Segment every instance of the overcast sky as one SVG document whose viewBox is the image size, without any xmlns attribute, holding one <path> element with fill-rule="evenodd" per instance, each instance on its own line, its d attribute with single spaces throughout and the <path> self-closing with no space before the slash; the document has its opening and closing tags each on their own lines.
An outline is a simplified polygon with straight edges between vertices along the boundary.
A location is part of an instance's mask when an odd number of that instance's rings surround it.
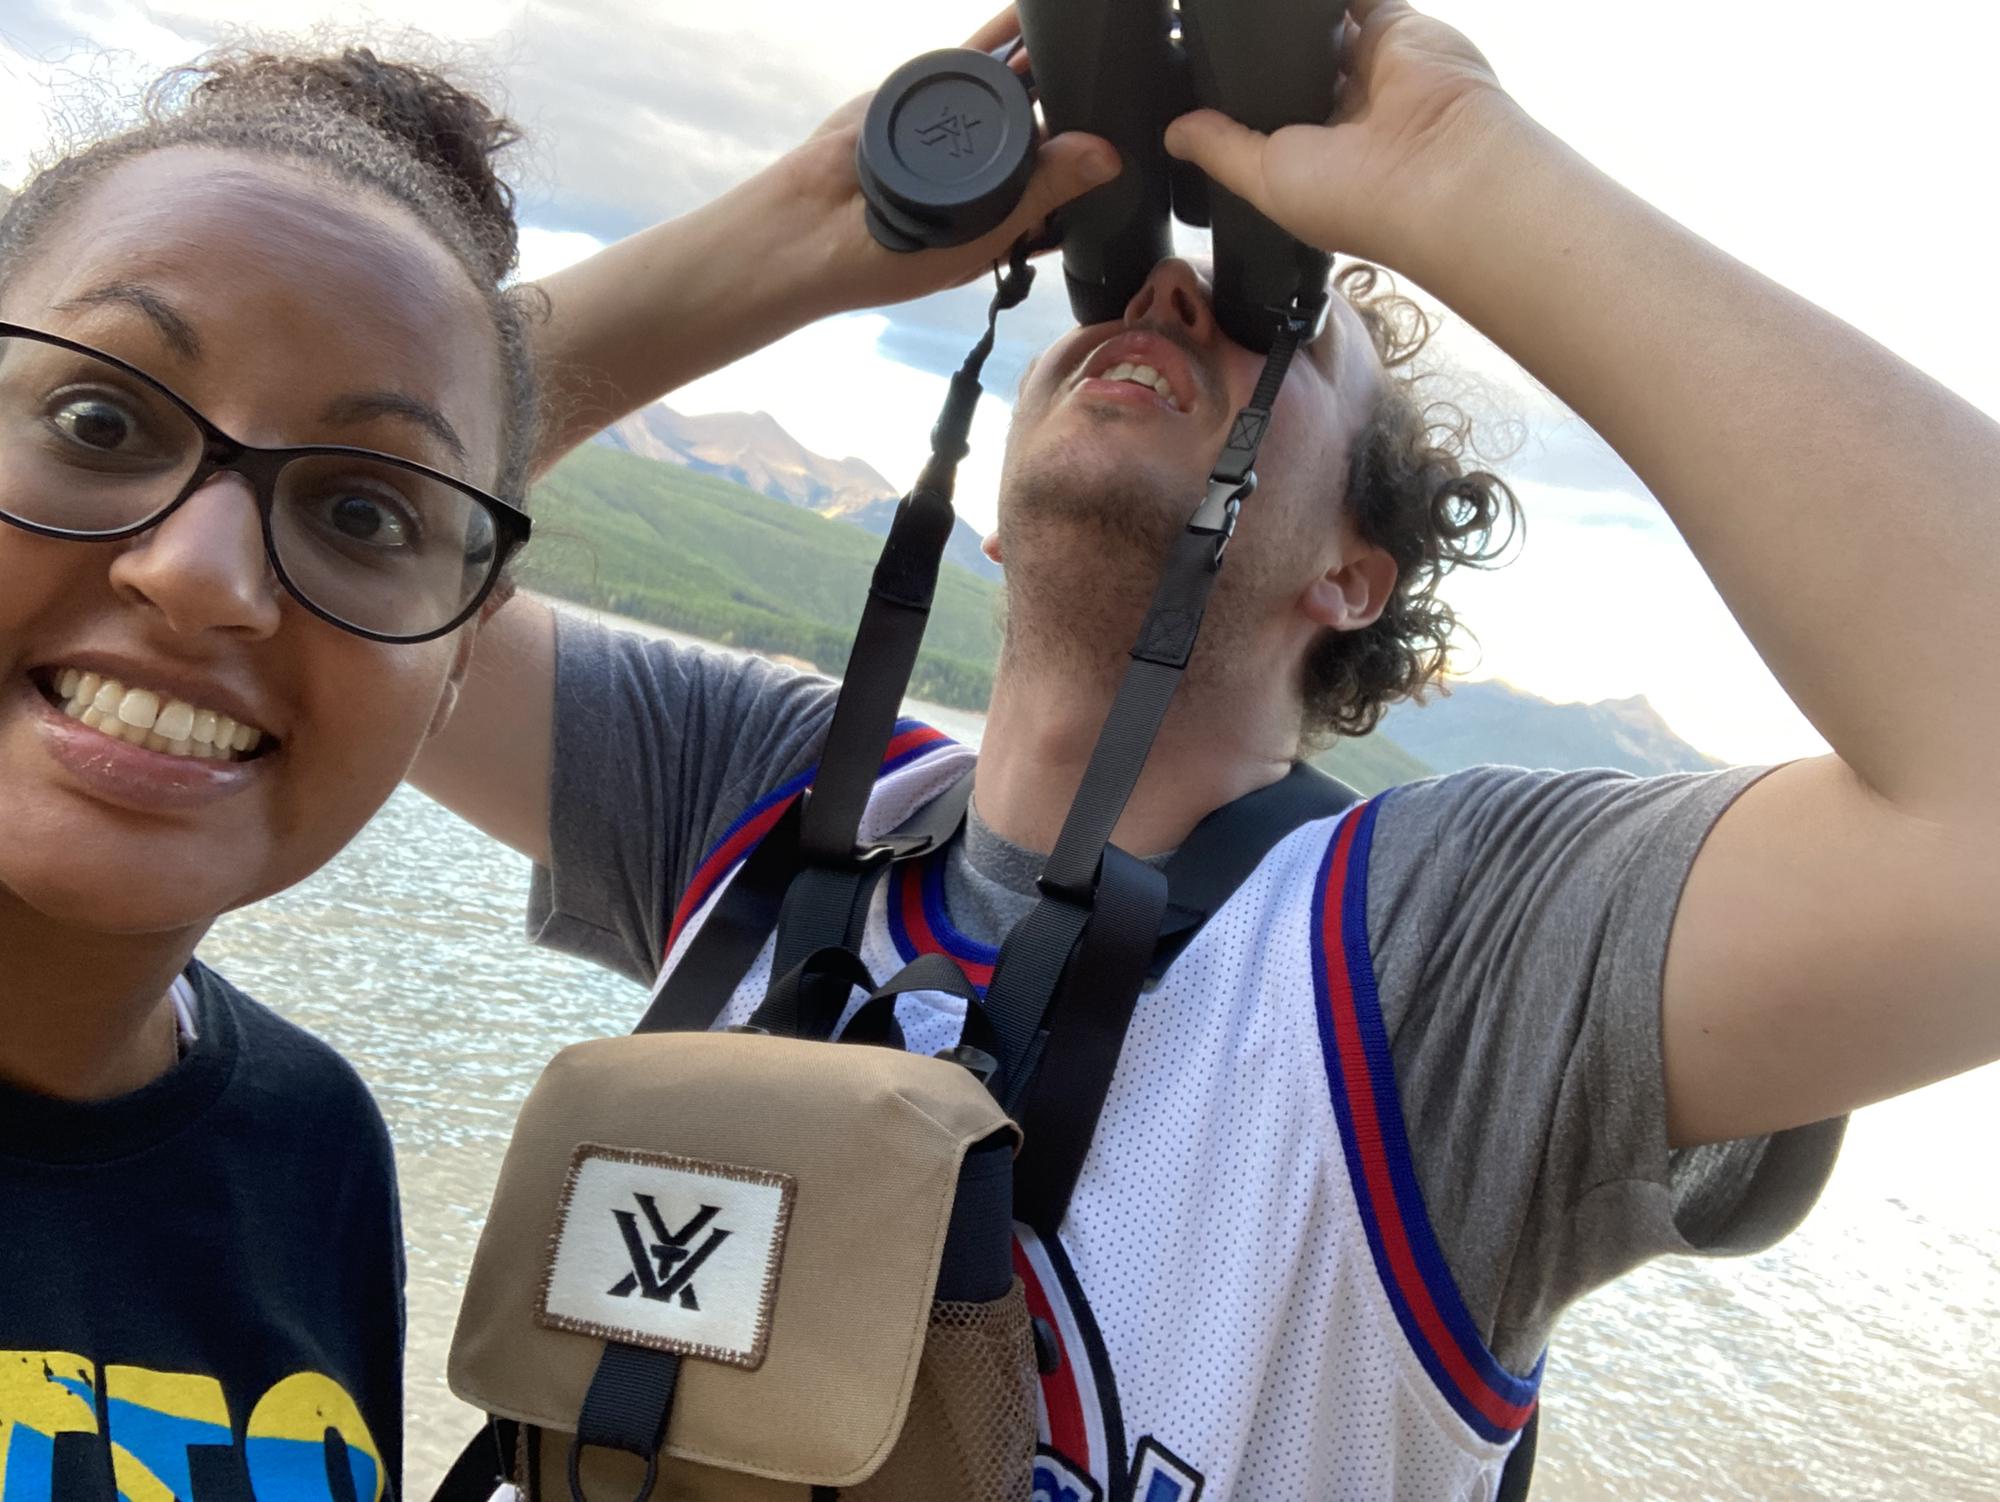
<svg viewBox="0 0 2000 1502">
<path fill-rule="evenodd" d="M 1727 6 L 1670 7 L 1589 0 L 1434 0 L 1425 8 L 1467 30 L 1530 111 L 1611 173 L 1728 250 L 1849 320 L 1992 413 L 2000 416 L 2000 293 L 1993 266 L 1991 60 L 2000 54 L 2000 5 L 1947 0 L 1914 10 L 1843 0 L 1735 0 Z M 52 134 L 115 112 L 136 81 L 244 28 L 338 25 L 391 49 L 412 25 L 498 83 L 535 142 L 522 170 L 529 272 L 547 271 L 603 242 L 700 203 L 782 152 L 842 100 L 869 87 L 911 54 L 962 40 L 999 0 L 732 0 L 725 5 L 629 0 L 416 0 L 371 10 L 325 0 L 189 0 L 161 9 L 119 0 L 0 0 L 0 183 L 17 184 Z M 1531 436 L 1510 466 L 1531 515 L 1523 557 L 1497 575 L 1469 576 L 1451 591 L 1481 640 L 1464 665 L 1560 700 L 1646 693 L 1689 740 L 1730 759 L 1759 760 L 1814 750 L 1818 740 L 1777 689 L 1642 486 L 1579 424 L 1560 413 L 1497 353 L 1459 326 L 1447 350 L 1492 413 L 1525 417 Z M 864 457 L 898 484 L 915 474 L 948 370 L 977 332 L 980 296 L 966 292 L 820 325 L 672 397 L 681 410 L 767 409 L 813 449 Z M 1059 277 L 1046 276 L 1035 300 L 1011 319 L 991 384 L 1004 396 L 1024 355 L 1065 324 Z M 1005 406 L 988 401 L 960 487 L 960 511 L 988 526 Z"/>
</svg>

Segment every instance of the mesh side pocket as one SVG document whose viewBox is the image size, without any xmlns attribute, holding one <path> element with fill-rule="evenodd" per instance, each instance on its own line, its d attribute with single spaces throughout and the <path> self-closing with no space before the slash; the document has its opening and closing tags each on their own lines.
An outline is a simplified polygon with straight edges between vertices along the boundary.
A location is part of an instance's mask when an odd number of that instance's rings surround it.
<svg viewBox="0 0 2000 1502">
<path fill-rule="evenodd" d="M 1036 1433 L 1036 1372 L 1032 1334 L 1022 1286 L 1017 1278 L 1005 1298 L 986 1303 L 935 1302 L 907 1419 L 891 1456 L 870 1480 L 840 1492 L 843 1502 L 1025 1502 L 1031 1489 Z"/>
</svg>

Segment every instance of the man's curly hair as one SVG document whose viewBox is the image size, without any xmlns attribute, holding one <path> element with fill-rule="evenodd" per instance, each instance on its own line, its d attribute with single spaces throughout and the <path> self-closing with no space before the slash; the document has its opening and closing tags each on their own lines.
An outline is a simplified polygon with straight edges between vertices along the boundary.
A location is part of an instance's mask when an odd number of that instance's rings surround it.
<svg viewBox="0 0 2000 1502">
<path fill-rule="evenodd" d="M 1397 564 L 1397 580 L 1388 604 L 1373 625 L 1355 631 L 1325 631 L 1303 666 L 1304 733 L 1309 742 L 1367 734 L 1393 702 L 1415 695 L 1445 670 L 1459 624 L 1451 606 L 1438 596 L 1439 583 L 1456 566 L 1490 566 L 1505 552 L 1521 528 L 1521 510 L 1511 488 L 1489 471 L 1472 467 L 1472 423 L 1458 405 L 1424 395 L 1429 375 L 1414 365 L 1436 329 L 1429 315 L 1372 266 L 1352 263 L 1334 275 L 1334 289 L 1352 305 L 1370 335 L 1385 372 L 1384 389 L 1368 425 L 1355 444 L 1347 475 L 1346 502 L 1362 540 L 1385 551 Z"/>
</svg>

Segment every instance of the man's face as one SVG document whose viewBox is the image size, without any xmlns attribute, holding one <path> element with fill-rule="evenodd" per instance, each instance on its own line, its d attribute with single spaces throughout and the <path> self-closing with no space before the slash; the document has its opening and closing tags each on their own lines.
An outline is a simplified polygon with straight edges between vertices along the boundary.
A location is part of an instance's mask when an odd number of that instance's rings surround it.
<svg viewBox="0 0 2000 1502">
<path fill-rule="evenodd" d="M 1224 335 L 1214 317 L 1207 278 L 1185 260 L 1168 260 L 1157 267 L 1117 323 L 1078 328 L 1042 354 L 1025 377 L 1011 425 L 1002 482 L 999 547 L 1011 569 L 1032 568 L 1042 546 L 1075 546 L 1081 534 L 1128 557 L 1150 579 L 1163 548 L 1198 506 L 1235 414 L 1250 400 L 1265 359 Z M 1351 448 L 1374 409 L 1383 375 L 1371 341 L 1354 310 L 1335 295 L 1327 331 L 1293 361 L 1256 463 L 1259 488 L 1245 506 L 1224 579 L 1237 601 L 1260 611 L 1286 609 L 1302 588 L 1356 545 L 1341 503 Z"/>
</svg>

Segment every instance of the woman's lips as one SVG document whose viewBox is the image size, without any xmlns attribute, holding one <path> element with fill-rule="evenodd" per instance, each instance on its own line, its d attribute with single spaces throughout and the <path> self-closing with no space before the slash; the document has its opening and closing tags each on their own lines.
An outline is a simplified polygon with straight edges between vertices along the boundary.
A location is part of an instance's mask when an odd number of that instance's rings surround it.
<svg viewBox="0 0 2000 1502">
<path fill-rule="evenodd" d="M 72 782 L 99 800 L 139 812 L 170 812 L 199 808 L 241 793 L 261 777 L 270 757 L 241 761 L 204 761 L 153 751 L 104 734 L 61 712 L 30 679 L 22 678 L 19 691 L 43 747 Z"/>
</svg>

